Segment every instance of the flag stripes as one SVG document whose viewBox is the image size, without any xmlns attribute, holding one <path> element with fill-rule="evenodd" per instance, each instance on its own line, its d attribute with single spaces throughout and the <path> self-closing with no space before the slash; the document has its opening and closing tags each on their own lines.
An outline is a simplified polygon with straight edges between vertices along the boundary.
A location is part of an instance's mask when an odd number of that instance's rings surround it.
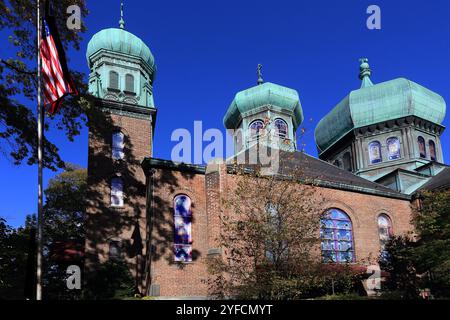
<svg viewBox="0 0 450 320">
<path fill-rule="evenodd" d="M 77 94 L 75 89 L 74 89 L 70 79 L 70 75 L 64 73 L 58 51 L 51 31 L 45 19 L 43 19 L 43 36 L 40 45 L 40 51 L 42 62 L 43 89 L 44 97 L 44 105 L 50 114 L 55 114 L 58 110 L 63 97 L 64 97 L 68 94 Z"/>
</svg>

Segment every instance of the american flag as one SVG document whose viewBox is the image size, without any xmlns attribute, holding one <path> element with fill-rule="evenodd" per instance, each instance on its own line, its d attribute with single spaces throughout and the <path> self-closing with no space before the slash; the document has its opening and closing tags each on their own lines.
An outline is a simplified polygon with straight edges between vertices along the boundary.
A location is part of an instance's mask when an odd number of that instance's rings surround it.
<svg viewBox="0 0 450 320">
<path fill-rule="evenodd" d="M 59 45 L 59 39 L 56 28 L 54 23 L 48 23 L 46 19 L 43 19 L 42 25 L 43 29 L 43 34 L 40 46 L 40 53 L 42 61 L 42 73 L 43 85 L 44 105 L 49 113 L 53 115 L 57 112 L 64 97 L 69 94 L 76 95 L 78 94 L 71 80 L 71 78 L 67 68 L 64 52 L 61 45 Z"/>
</svg>

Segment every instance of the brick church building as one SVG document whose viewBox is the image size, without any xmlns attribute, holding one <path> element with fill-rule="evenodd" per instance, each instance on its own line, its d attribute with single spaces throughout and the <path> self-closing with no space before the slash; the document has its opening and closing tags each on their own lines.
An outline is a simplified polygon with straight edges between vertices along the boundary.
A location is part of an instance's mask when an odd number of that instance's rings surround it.
<svg viewBox="0 0 450 320">
<path fill-rule="evenodd" d="M 227 197 L 226 189 L 236 183 L 236 177 L 228 162 L 206 165 L 194 165 L 153 158 L 153 135 L 157 132 L 156 119 L 157 111 L 153 96 L 153 85 L 156 68 L 155 58 L 149 48 L 140 38 L 125 30 L 125 22 L 121 19 L 119 28 L 104 29 L 95 34 L 89 42 L 86 55 L 90 70 L 89 90 L 94 98 L 95 108 L 89 127 L 88 184 L 88 208 L 86 216 L 85 270 L 93 273 L 98 265 L 112 259 L 122 259 L 127 262 L 141 294 L 168 297 L 208 297 L 208 275 L 205 261 L 209 256 L 222 254 L 217 239 L 221 231 L 220 216 L 227 213 L 221 208 L 220 200 Z M 403 77 L 374 85 L 370 79 L 371 71 L 367 59 L 361 59 L 360 70 L 361 88 L 352 91 L 317 124 L 315 135 L 319 159 L 297 150 L 296 133 L 303 120 L 303 111 L 297 90 L 263 81 L 260 71 L 257 85 L 237 93 L 225 114 L 223 122 L 227 129 L 239 130 L 234 138 L 235 154 L 240 154 L 261 143 L 279 150 L 280 158 L 289 158 L 288 167 L 302 167 L 305 178 L 316 178 L 314 185 L 324 198 L 325 216 L 320 232 L 323 257 L 337 263 L 348 262 L 358 264 L 370 257 L 379 256 L 383 244 L 390 236 L 403 234 L 412 230 L 411 219 L 417 190 L 438 188 L 450 185 L 450 168 L 445 165 L 440 140 L 447 105 L 440 95 Z"/>
</svg>

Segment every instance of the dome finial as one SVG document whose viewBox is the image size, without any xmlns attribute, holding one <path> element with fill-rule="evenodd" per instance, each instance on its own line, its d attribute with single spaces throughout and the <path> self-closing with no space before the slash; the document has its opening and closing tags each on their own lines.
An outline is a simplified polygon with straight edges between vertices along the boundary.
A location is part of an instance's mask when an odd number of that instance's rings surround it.
<svg viewBox="0 0 450 320">
<path fill-rule="evenodd" d="M 123 13 L 124 4 L 122 0 L 121 2 L 121 17 L 119 21 L 119 27 L 122 29 L 126 28 L 125 27 L 125 22 L 123 18 L 124 11 Z"/>
<path fill-rule="evenodd" d="M 258 77 L 257 84 L 260 85 L 263 83 L 262 73 L 261 69 L 262 71 L 262 66 L 263 65 L 259 64 L 257 66 L 257 75 Z"/>
<path fill-rule="evenodd" d="M 361 58 L 359 59 L 360 63 L 360 68 L 359 79 L 363 81 L 362 82 L 361 88 L 362 88 L 374 85 L 370 79 L 371 74 L 371 70 L 369 65 L 368 62 L 368 58 Z"/>
</svg>

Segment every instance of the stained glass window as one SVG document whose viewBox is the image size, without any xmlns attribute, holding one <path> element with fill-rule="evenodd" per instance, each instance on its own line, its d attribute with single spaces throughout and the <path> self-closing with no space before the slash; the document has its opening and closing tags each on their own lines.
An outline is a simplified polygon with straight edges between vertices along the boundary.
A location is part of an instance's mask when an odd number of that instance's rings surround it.
<svg viewBox="0 0 450 320">
<path fill-rule="evenodd" d="M 122 132 L 118 131 L 113 133 L 112 138 L 112 157 L 114 160 L 123 159 L 124 157 L 124 150 L 123 152 L 124 146 L 124 135 Z"/>
<path fill-rule="evenodd" d="M 394 137 L 387 139 L 386 144 L 387 142 L 388 156 L 389 160 L 393 160 L 401 158 L 400 157 L 400 142 L 398 138 Z"/>
<path fill-rule="evenodd" d="M 436 161 L 437 159 L 436 153 L 436 149 L 434 141 L 430 140 L 429 141 L 429 146 L 430 158 L 432 161 Z"/>
<path fill-rule="evenodd" d="M 126 91 L 130 92 L 134 92 L 134 79 L 133 75 L 129 74 L 127 74 L 125 80 L 126 78 L 125 85 Z"/>
<path fill-rule="evenodd" d="M 188 196 L 184 195 L 179 195 L 174 198 L 174 260 L 178 262 L 192 262 L 192 221 L 191 200 Z"/>
<path fill-rule="evenodd" d="M 109 86 L 110 88 L 115 89 L 119 89 L 119 77 L 118 73 L 114 71 L 110 71 Z"/>
<path fill-rule="evenodd" d="M 391 219 L 386 215 L 382 214 L 378 216 L 378 226 L 379 234 L 381 249 L 381 256 L 385 258 L 387 257 L 387 253 L 385 249 L 386 244 L 391 238 L 393 236 L 392 225 Z"/>
<path fill-rule="evenodd" d="M 121 177 L 115 177 L 111 179 L 111 206 L 123 206 L 123 181 Z"/>
<path fill-rule="evenodd" d="M 250 125 L 250 132 L 251 138 L 255 138 L 259 136 L 261 133 L 264 127 L 264 124 L 262 120 L 254 120 Z"/>
<path fill-rule="evenodd" d="M 425 141 L 423 137 L 419 136 L 418 138 L 419 154 L 421 158 L 426 158 L 426 150 Z"/>
<path fill-rule="evenodd" d="M 276 133 L 279 137 L 284 138 L 286 138 L 288 134 L 288 127 L 286 122 L 282 119 L 276 119 L 274 123 L 275 129 L 276 129 Z"/>
<path fill-rule="evenodd" d="M 338 209 L 329 209 L 324 215 L 321 220 L 321 229 L 320 229 L 322 257 L 324 262 L 332 262 L 339 263 L 354 262 L 355 260 L 352 227 L 352 222 L 346 213 Z"/>
<path fill-rule="evenodd" d="M 370 162 L 371 164 L 375 164 L 381 162 L 382 162 L 381 146 L 380 142 L 376 141 L 372 141 L 374 142 L 369 143 L 369 156 Z"/>
</svg>

